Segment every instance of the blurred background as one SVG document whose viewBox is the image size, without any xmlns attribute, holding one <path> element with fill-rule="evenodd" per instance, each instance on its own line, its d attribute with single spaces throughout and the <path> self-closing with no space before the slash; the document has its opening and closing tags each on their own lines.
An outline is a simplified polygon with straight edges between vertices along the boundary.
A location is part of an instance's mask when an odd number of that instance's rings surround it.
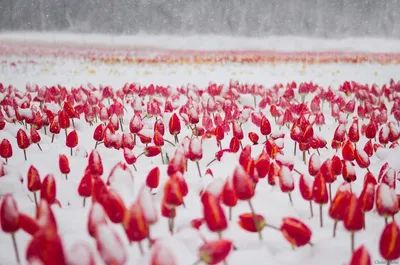
<svg viewBox="0 0 400 265">
<path fill-rule="evenodd" d="M 174 35 L 186 35 L 209 34 L 260 37 L 275 35 L 290 35 L 335 38 L 341 38 L 355 36 L 394 38 L 400 39 L 400 0 L 0 0 L 0 31 L 59 31 L 70 32 L 120 34 L 130 35 L 140 33 Z"/>
</svg>

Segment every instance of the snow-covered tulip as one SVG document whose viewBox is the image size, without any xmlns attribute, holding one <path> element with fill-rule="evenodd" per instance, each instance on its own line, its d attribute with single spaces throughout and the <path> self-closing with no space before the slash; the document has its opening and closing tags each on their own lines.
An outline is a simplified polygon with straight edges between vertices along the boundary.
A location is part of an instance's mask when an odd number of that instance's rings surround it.
<svg viewBox="0 0 400 265">
<path fill-rule="evenodd" d="M 18 248 L 15 236 L 15 233 L 20 229 L 20 223 L 19 214 L 16 202 L 14 198 L 11 194 L 6 194 L 3 198 L 0 205 L 0 222 L 3 232 L 11 234 L 15 253 L 18 264 L 20 263 Z"/>
<path fill-rule="evenodd" d="M 333 237 L 337 236 L 336 235 L 336 230 L 338 222 L 343 221 L 344 219 L 345 210 L 348 205 L 349 201 L 351 195 L 350 184 L 346 183 L 343 183 L 338 189 L 336 192 L 335 196 L 330 205 L 329 210 L 329 215 L 334 221 L 333 233 Z"/>
<path fill-rule="evenodd" d="M 156 242 L 152 248 L 150 256 L 150 261 L 149 265 L 177 265 L 177 259 L 174 254 L 170 247 L 164 242 Z"/>
<path fill-rule="evenodd" d="M 96 265 L 94 253 L 93 252 L 87 243 L 79 242 L 77 243 L 76 243 L 68 250 L 67 255 L 68 265 Z"/>
<path fill-rule="evenodd" d="M 106 224 L 101 224 L 97 227 L 95 236 L 97 249 L 105 265 L 122 265 L 126 264 L 128 257 L 122 241 L 118 233 Z"/>
</svg>

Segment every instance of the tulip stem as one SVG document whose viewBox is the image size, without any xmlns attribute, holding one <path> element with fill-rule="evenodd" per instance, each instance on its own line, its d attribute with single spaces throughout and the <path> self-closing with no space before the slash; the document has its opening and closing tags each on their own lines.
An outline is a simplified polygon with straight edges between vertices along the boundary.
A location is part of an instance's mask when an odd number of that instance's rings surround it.
<svg viewBox="0 0 400 265">
<path fill-rule="evenodd" d="M 208 167 L 214 162 L 218 159 L 215 158 L 209 162 L 206 166 L 207 167 Z"/>
<path fill-rule="evenodd" d="M 42 151 L 43 151 L 39 143 L 37 143 L 37 145 L 41 152 Z"/>
<path fill-rule="evenodd" d="M 242 151 L 243 149 L 243 145 L 241 141 L 240 140 L 240 145 Z"/>
<path fill-rule="evenodd" d="M 74 120 L 72 117 L 71 120 L 74 130 L 75 129 L 75 125 Z"/>
<path fill-rule="evenodd" d="M 229 219 L 231 222 L 232 218 L 232 207 L 229 207 Z"/>
<path fill-rule="evenodd" d="M 306 166 L 307 164 L 306 157 L 306 153 L 307 152 L 303 151 L 303 161 Z"/>
<path fill-rule="evenodd" d="M 123 123 L 122 122 L 122 118 L 119 119 L 121 130 L 123 132 L 124 132 Z"/>
<path fill-rule="evenodd" d="M 174 233 L 174 220 L 175 218 L 174 217 L 170 219 L 170 231 L 173 236 Z"/>
<path fill-rule="evenodd" d="M 37 196 L 36 192 L 33 192 L 34 196 L 35 206 L 36 204 L 36 210 L 38 207 L 38 203 Z"/>
<path fill-rule="evenodd" d="M 144 256 L 144 250 L 142 244 L 142 243 L 140 240 L 138 243 L 139 250 L 142 256 Z"/>
<path fill-rule="evenodd" d="M 297 150 L 297 143 L 295 140 L 294 147 L 294 156 L 296 156 Z"/>
<path fill-rule="evenodd" d="M 132 165 L 135 171 L 137 171 L 137 169 L 134 163 Z"/>
<path fill-rule="evenodd" d="M 363 212 L 363 228 L 365 231 L 366 227 L 365 214 L 365 212 Z"/>
<path fill-rule="evenodd" d="M 27 161 L 27 158 L 26 149 L 23 149 L 25 161 Z"/>
<path fill-rule="evenodd" d="M 168 143 L 175 147 L 175 144 L 174 144 L 170 141 L 164 138 L 163 140 Z"/>
<path fill-rule="evenodd" d="M 70 153 L 72 157 L 73 155 L 73 148 L 70 148 Z"/>
<path fill-rule="evenodd" d="M 289 199 L 292 206 L 293 206 L 292 195 L 291 197 L 291 192 L 288 192 Z"/>
<path fill-rule="evenodd" d="M 136 159 L 139 159 L 144 153 L 143 151 L 142 153 L 138 155 Z"/>
<path fill-rule="evenodd" d="M 313 217 L 313 209 L 312 202 L 310 199 L 309 204 L 310 208 L 311 218 Z"/>
<path fill-rule="evenodd" d="M 136 145 L 136 132 L 134 135 L 134 145 Z"/>
<path fill-rule="evenodd" d="M 385 225 L 389 224 L 388 223 L 388 217 L 384 217 Z"/>
<path fill-rule="evenodd" d="M 95 145 L 95 149 L 97 149 L 98 143 L 98 141 L 96 141 Z"/>
<path fill-rule="evenodd" d="M 256 218 L 256 214 L 254 208 L 252 204 L 251 199 L 248 200 L 248 201 L 250 209 L 251 209 L 253 216 L 254 223 L 256 228 L 258 227 L 257 219 Z M 264 240 L 263 239 L 262 234 L 260 229 L 258 232 L 258 233 L 260 241 Z"/>
<path fill-rule="evenodd" d="M 354 242 L 355 232 L 351 232 L 351 250 L 353 254 L 354 252 Z"/>
<path fill-rule="evenodd" d="M 196 161 L 196 163 L 198 171 L 200 178 L 202 178 L 201 169 L 200 168 L 199 161 Z"/>
<path fill-rule="evenodd" d="M 281 230 L 277 227 L 273 225 L 267 224 L 264 226 L 275 230 L 279 231 Z"/>
<path fill-rule="evenodd" d="M 15 253 L 18 265 L 19 263 L 20 265 L 20 260 L 18 248 L 15 236 L 15 233 L 12 233 L 11 235 L 13 243 Z"/>
<path fill-rule="evenodd" d="M 68 179 L 68 174 L 65 174 L 65 177 L 67 181 Z"/>
<path fill-rule="evenodd" d="M 67 139 L 67 133 L 68 135 L 67 130 L 68 129 L 63 130 L 65 131 L 65 136 Z"/>
<path fill-rule="evenodd" d="M 179 143 L 178 135 L 176 134 L 174 134 L 174 136 L 175 144 Z"/>
<path fill-rule="evenodd" d="M 329 194 L 329 198 L 331 204 L 332 202 L 332 194 L 331 187 L 331 183 L 328 184 Z"/>
<path fill-rule="evenodd" d="M 201 260 L 198 260 L 196 261 L 191 265 L 199 265 L 201 262 Z"/>
<path fill-rule="evenodd" d="M 323 227 L 323 216 L 322 212 L 323 204 L 320 204 L 320 227 Z"/>
<path fill-rule="evenodd" d="M 161 146 L 160 149 L 160 154 L 162 159 L 162 163 L 164 166 L 165 162 L 164 157 Z"/>
<path fill-rule="evenodd" d="M 337 225 L 338 221 L 336 220 L 334 221 L 333 232 L 333 237 L 336 237 L 336 233 Z"/>
<path fill-rule="evenodd" d="M 86 197 L 84 197 L 83 200 L 83 207 L 85 207 L 86 201 Z"/>
</svg>

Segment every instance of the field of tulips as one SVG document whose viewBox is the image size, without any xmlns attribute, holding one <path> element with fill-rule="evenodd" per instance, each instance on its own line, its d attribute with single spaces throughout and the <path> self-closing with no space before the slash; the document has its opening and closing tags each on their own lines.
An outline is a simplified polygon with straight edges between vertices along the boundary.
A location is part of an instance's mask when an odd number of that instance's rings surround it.
<svg viewBox="0 0 400 265">
<path fill-rule="evenodd" d="M 396 80 L 396 55 L 390 55 L 391 67 L 365 65 L 342 61 L 345 65 L 325 66 L 315 65 L 314 71 L 325 71 L 322 84 L 313 80 L 313 71 L 306 73 L 303 59 L 291 61 L 303 72 L 301 81 L 283 75 L 273 85 L 263 85 L 261 72 L 253 83 L 247 66 L 235 66 L 235 72 L 245 71 L 244 78 L 222 82 L 209 80 L 182 85 L 189 77 L 180 76 L 178 66 L 169 66 L 163 70 L 178 69 L 167 78 L 147 73 L 144 84 L 131 82 L 135 74 L 124 62 L 111 59 L 114 68 L 127 70 L 123 75 L 106 75 L 110 63 L 101 56 L 89 62 L 76 60 L 73 66 L 81 68 L 76 81 L 73 74 L 63 79 L 71 69 L 71 63 L 54 62 L 54 54 L 45 59 L 37 54 L 31 55 L 28 62 L 22 54 L 3 54 L 5 79 L 0 83 L 0 264 L 59 265 L 118 265 L 139 264 L 162 265 L 225 264 L 329 264 L 346 265 L 394 264 L 400 262 L 400 190 L 398 186 L 400 166 L 399 159 L 400 81 Z M 359 79 L 365 76 L 366 82 L 332 78 L 330 69 L 343 67 Z M 166 63 L 146 61 L 143 67 L 153 66 Z M 88 67 L 95 69 L 90 78 L 95 81 L 88 84 Z M 224 55 L 207 55 L 217 62 Z M 200 72 L 213 66 L 207 65 L 195 69 Z M 206 63 L 187 61 L 188 65 Z M 381 80 L 390 74 L 394 79 Z M 281 56 L 280 63 L 288 63 Z"/>
</svg>

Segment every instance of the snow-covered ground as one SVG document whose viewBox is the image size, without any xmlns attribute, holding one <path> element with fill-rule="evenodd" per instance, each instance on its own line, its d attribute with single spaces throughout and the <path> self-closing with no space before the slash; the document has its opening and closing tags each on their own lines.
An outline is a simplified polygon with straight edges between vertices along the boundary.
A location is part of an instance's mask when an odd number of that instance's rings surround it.
<svg viewBox="0 0 400 265">
<path fill-rule="evenodd" d="M 325 89 L 330 88 L 336 91 L 344 81 L 353 81 L 363 84 L 387 85 L 392 77 L 396 82 L 400 72 L 400 66 L 395 64 L 316 64 L 308 65 L 292 63 L 263 64 L 169 65 L 108 64 L 63 58 L 28 58 L 36 61 L 28 64 L 25 57 L 1 57 L 0 61 L 22 61 L 15 66 L 5 63 L 1 65 L 0 80 L 5 86 L 12 85 L 24 93 L 26 84 L 45 86 L 61 85 L 68 89 L 86 86 L 90 83 L 96 87 L 108 85 L 119 91 L 125 83 L 137 83 L 145 86 L 152 85 L 171 86 L 172 92 L 177 87 L 184 87 L 206 89 L 210 81 L 227 86 L 232 79 L 242 83 L 259 84 L 268 89 L 277 84 L 312 82 Z M 283 265 L 296 264 L 318 265 L 323 264 L 349 264 L 351 256 L 350 245 L 350 233 L 339 223 L 336 237 L 332 238 L 333 221 L 328 215 L 329 204 L 323 207 L 324 225 L 321 229 L 317 206 L 314 202 L 314 217 L 310 218 L 309 203 L 302 198 L 299 191 L 299 174 L 292 172 L 296 189 L 292 192 L 293 206 L 289 202 L 288 196 L 280 190 L 279 185 L 270 186 L 266 179 L 260 179 L 252 202 L 257 213 L 263 215 L 268 223 L 279 227 L 284 217 L 294 217 L 303 221 L 312 231 L 312 246 L 307 245 L 293 250 L 280 232 L 267 228 L 262 231 L 264 238 L 261 243 L 256 234 L 244 231 L 237 223 L 239 214 L 250 212 L 248 202 L 239 202 L 233 210 L 233 216 L 222 236 L 233 241 L 238 250 L 231 252 L 227 260 L 228 265 L 241 265 L 246 263 Z M 80 120 L 75 119 L 75 129 L 78 133 L 79 144 L 71 157 L 64 133 L 57 134 L 52 144 L 50 134 L 40 130 L 42 152 L 35 143 L 27 149 L 27 161 L 24 160 L 23 153 L 17 146 L 16 133 L 23 125 L 8 123 L 0 133 L 0 141 L 6 137 L 12 144 L 14 154 L 5 167 L 6 175 L 0 178 L 0 197 L 11 192 L 16 200 L 20 211 L 31 216 L 35 216 L 35 206 L 32 195 L 27 188 L 27 170 L 33 164 L 38 170 L 42 180 L 48 174 L 53 174 L 56 180 L 57 198 L 62 206 L 52 205 L 66 253 L 76 242 L 86 242 L 96 254 L 96 264 L 103 264 L 97 252 L 95 240 L 88 235 L 87 226 L 91 200 L 87 200 L 86 207 L 82 207 L 82 198 L 76 193 L 87 164 L 86 152 L 90 153 L 94 147 L 93 132 L 97 124 L 90 126 L 82 116 Z M 204 178 L 199 179 L 196 164 L 190 161 L 185 177 L 190 191 L 185 198 L 185 208 L 181 206 L 177 209 L 176 228 L 180 228 L 172 237 L 168 230 L 167 219 L 159 215 L 157 223 L 151 227 L 151 237 L 164 238 L 175 256 L 178 265 L 191 265 L 198 259 L 197 250 L 202 241 L 198 231 L 188 227 L 191 220 L 204 216 L 199 194 L 203 187 L 213 182 L 217 186 L 232 174 L 238 163 L 239 152 L 225 154 L 221 162 L 214 162 L 209 168 L 213 171 L 214 178 L 206 174 L 206 164 L 213 159 L 217 148 L 215 137 L 202 141 L 203 157 L 199 163 Z M 164 37 L 154 38 L 93 37 L 87 36 L 83 44 L 87 46 L 91 42 L 110 44 L 119 43 L 182 49 L 272 49 L 298 51 L 322 50 L 327 51 L 359 51 L 400 52 L 399 41 L 375 40 L 368 42 L 364 40 L 342 40 L 338 41 L 296 39 L 284 38 L 272 38 L 265 42 L 253 40 L 248 41 L 223 38 L 188 38 L 184 41 Z M 127 208 L 131 205 L 145 181 L 149 171 L 157 165 L 161 170 L 161 181 L 153 202 L 159 211 L 163 194 L 163 186 L 168 177 L 160 156 L 149 158 L 142 157 L 136 162 L 137 172 L 129 165 L 135 179 L 131 183 L 126 172 L 119 170 L 113 188 L 119 193 Z M 356 233 L 355 246 L 365 245 L 371 256 L 372 263 L 384 262 L 379 251 L 380 236 L 384 227 L 384 220 L 374 210 L 366 214 L 366 229 Z M 294 143 L 286 126 L 277 127 L 268 107 L 264 109 L 255 108 L 266 116 L 272 124 L 272 131 L 285 133 L 284 144 L 284 155 L 294 161 L 295 169 L 308 175 L 300 150 L 293 156 Z M 320 149 L 320 161 L 331 158 L 336 152 L 329 147 L 338 123 L 332 118 L 329 104 L 324 104 L 322 111 L 327 121 L 320 133 L 315 125 L 314 132 L 328 141 L 328 149 Z M 123 241 L 124 249 L 128 255 L 128 264 L 149 264 L 150 252 L 145 241 L 145 255 L 141 256 L 136 244 L 129 245 L 122 226 L 109 222 L 112 229 L 116 230 Z M 379 158 L 375 153 L 371 158 L 370 170 L 376 178 L 381 167 L 386 161 L 398 172 L 400 165 L 397 160 L 399 147 L 391 148 L 381 148 Z M 124 162 L 123 151 L 99 145 L 97 149 L 102 158 L 104 169 L 103 180 L 107 180 L 110 170 L 120 161 Z M 0 40 L 29 40 L 41 41 L 54 39 L 57 43 L 68 42 L 81 44 L 82 38 L 67 35 L 45 36 L 24 34 L 18 35 L 0 35 Z M 0 231 L 0 264 L 16 265 L 11 236 Z M 20 230 L 16 235 L 20 255 L 24 264 L 26 248 L 31 236 Z M 65 154 L 69 158 L 71 171 L 67 181 L 60 172 L 58 164 L 59 154 Z M 357 179 L 352 185 L 353 192 L 358 196 L 363 186 L 363 180 L 367 170 L 355 166 Z M 249 120 L 242 127 L 244 132 L 243 147 L 251 143 L 247 136 L 250 131 L 260 134 L 260 129 Z M 133 108 L 125 102 L 126 109 L 123 120 L 124 130 L 128 131 L 130 121 L 133 116 Z M 242 95 L 236 103 L 241 111 L 244 106 L 253 106 L 253 96 Z M 208 240 L 217 239 L 217 234 L 210 232 L 204 223 L 199 232 Z M 164 113 L 162 119 L 166 128 L 165 138 L 173 142 L 173 137 L 167 132 L 171 113 Z M 252 154 L 255 158 L 262 151 L 264 138 L 260 135 L 260 144 L 252 146 Z M 146 130 L 152 132 L 155 118 L 144 119 Z M 172 157 L 176 148 L 166 142 L 163 151 Z M 187 102 L 187 96 L 182 94 L 172 102 L 180 106 Z M 207 103 L 207 94 L 200 97 L 190 93 L 196 103 Z M 223 148 L 228 148 L 232 134 L 231 130 L 222 141 Z M 344 180 L 339 176 L 332 186 L 333 194 Z M 181 123 L 183 128 L 179 138 L 191 135 L 191 131 Z M 136 155 L 142 152 L 144 145 L 139 143 L 133 148 Z M 390 121 L 395 121 L 390 111 L 393 102 L 386 101 Z M 351 124 L 351 118 L 357 116 L 356 111 L 348 117 L 347 129 Z M 362 135 L 358 146 L 364 146 L 367 139 Z M 339 94 L 347 102 L 355 96 Z M 308 94 L 305 101 L 310 102 L 316 94 Z M 367 119 L 359 122 L 359 128 L 368 123 Z M 143 103 L 147 103 L 150 98 L 142 96 Z M 0 102 L 4 97 L 5 93 L 1 93 Z M 296 99 L 301 100 L 296 90 Z M 400 193 L 398 186 L 395 194 Z M 284 88 L 278 94 L 283 95 Z M 108 101 L 102 102 L 108 107 Z M 396 219 L 400 221 L 398 213 Z"/>
</svg>

